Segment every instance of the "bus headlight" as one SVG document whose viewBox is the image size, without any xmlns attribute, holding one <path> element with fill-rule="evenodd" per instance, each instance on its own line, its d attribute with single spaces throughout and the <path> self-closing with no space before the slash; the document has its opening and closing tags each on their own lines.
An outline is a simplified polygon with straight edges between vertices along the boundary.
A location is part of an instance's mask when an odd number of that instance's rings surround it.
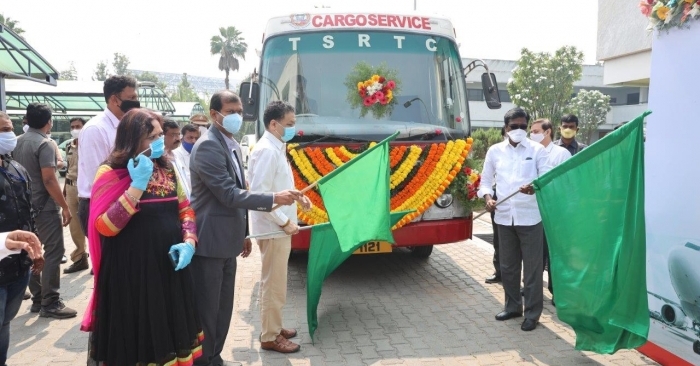
<svg viewBox="0 0 700 366">
<path fill-rule="evenodd" d="M 440 208 L 446 208 L 450 206 L 453 202 L 453 198 L 451 194 L 443 194 L 435 201 L 435 205 Z"/>
</svg>

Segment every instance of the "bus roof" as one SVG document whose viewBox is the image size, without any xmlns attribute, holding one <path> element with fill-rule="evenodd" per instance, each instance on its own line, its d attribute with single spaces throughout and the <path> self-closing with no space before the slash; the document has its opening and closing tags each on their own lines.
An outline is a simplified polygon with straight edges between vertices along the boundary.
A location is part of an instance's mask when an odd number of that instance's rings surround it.
<svg viewBox="0 0 700 366">
<path fill-rule="evenodd" d="M 416 33 L 436 35 L 455 40 L 455 31 L 451 22 L 448 18 L 420 13 L 362 12 L 337 12 L 323 11 L 291 14 L 284 16 L 273 17 L 267 23 L 263 37 L 263 44 L 267 38 L 280 34 L 306 32 L 317 32 L 335 30 L 397 30 Z"/>
</svg>

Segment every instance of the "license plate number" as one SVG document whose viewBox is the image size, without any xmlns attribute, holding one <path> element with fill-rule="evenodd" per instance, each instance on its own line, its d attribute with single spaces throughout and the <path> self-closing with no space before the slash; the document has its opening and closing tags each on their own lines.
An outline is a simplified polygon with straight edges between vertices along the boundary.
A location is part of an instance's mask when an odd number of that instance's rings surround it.
<svg viewBox="0 0 700 366">
<path fill-rule="evenodd" d="M 387 253 L 392 253 L 392 246 L 389 242 L 379 241 L 373 241 L 365 244 L 356 250 L 353 254 L 366 254 Z"/>
</svg>

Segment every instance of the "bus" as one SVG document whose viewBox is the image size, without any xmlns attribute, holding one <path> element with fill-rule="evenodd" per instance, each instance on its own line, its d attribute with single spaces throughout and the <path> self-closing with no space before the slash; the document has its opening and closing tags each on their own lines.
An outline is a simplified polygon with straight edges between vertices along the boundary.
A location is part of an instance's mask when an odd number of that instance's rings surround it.
<svg viewBox="0 0 700 366">
<path fill-rule="evenodd" d="M 262 119 L 265 106 L 271 101 L 283 100 L 295 107 L 297 135 L 287 143 L 288 155 L 297 188 L 302 189 L 375 143 L 398 131 L 399 135 L 391 144 L 391 211 L 415 210 L 394 227 L 395 246 L 408 248 L 415 257 L 427 258 L 435 245 L 462 241 L 472 237 L 472 212 L 453 196 L 452 181 L 460 174 L 471 143 L 469 111 L 465 75 L 479 66 L 485 68 L 482 78 L 486 103 L 491 110 L 501 108 L 495 77 L 481 59 L 463 66 L 453 25 L 448 18 L 415 14 L 317 12 L 274 17 L 268 21 L 262 40 L 259 68 L 253 73 L 252 80 L 241 83 L 239 92 L 244 106 L 243 120 L 254 123 L 258 139 L 265 130 Z M 311 212 L 298 211 L 300 226 L 327 222 L 328 218 L 318 192 L 310 190 L 307 194 L 315 204 Z M 292 250 L 308 250 L 311 231 L 301 231 L 292 238 Z M 390 243 L 375 242 L 358 249 L 357 254 L 392 252 Z"/>
</svg>

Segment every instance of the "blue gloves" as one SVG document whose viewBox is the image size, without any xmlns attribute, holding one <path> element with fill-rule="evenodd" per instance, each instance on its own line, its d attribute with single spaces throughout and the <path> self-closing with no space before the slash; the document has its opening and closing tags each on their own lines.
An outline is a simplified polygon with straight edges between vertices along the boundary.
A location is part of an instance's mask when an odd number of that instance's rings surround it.
<svg viewBox="0 0 700 366">
<path fill-rule="evenodd" d="M 132 180 L 131 186 L 137 189 L 144 191 L 146 190 L 148 183 L 153 173 L 153 163 L 150 158 L 143 155 L 138 155 L 137 157 L 128 161 L 127 166 L 129 174 Z M 138 163 L 135 167 L 134 165 L 134 160 Z"/>
<path fill-rule="evenodd" d="M 178 260 L 177 265 L 175 268 L 176 271 L 180 270 L 186 267 L 190 263 L 195 251 L 194 246 L 188 243 L 182 243 L 171 246 L 169 253 L 177 252 L 178 256 Z"/>
</svg>

